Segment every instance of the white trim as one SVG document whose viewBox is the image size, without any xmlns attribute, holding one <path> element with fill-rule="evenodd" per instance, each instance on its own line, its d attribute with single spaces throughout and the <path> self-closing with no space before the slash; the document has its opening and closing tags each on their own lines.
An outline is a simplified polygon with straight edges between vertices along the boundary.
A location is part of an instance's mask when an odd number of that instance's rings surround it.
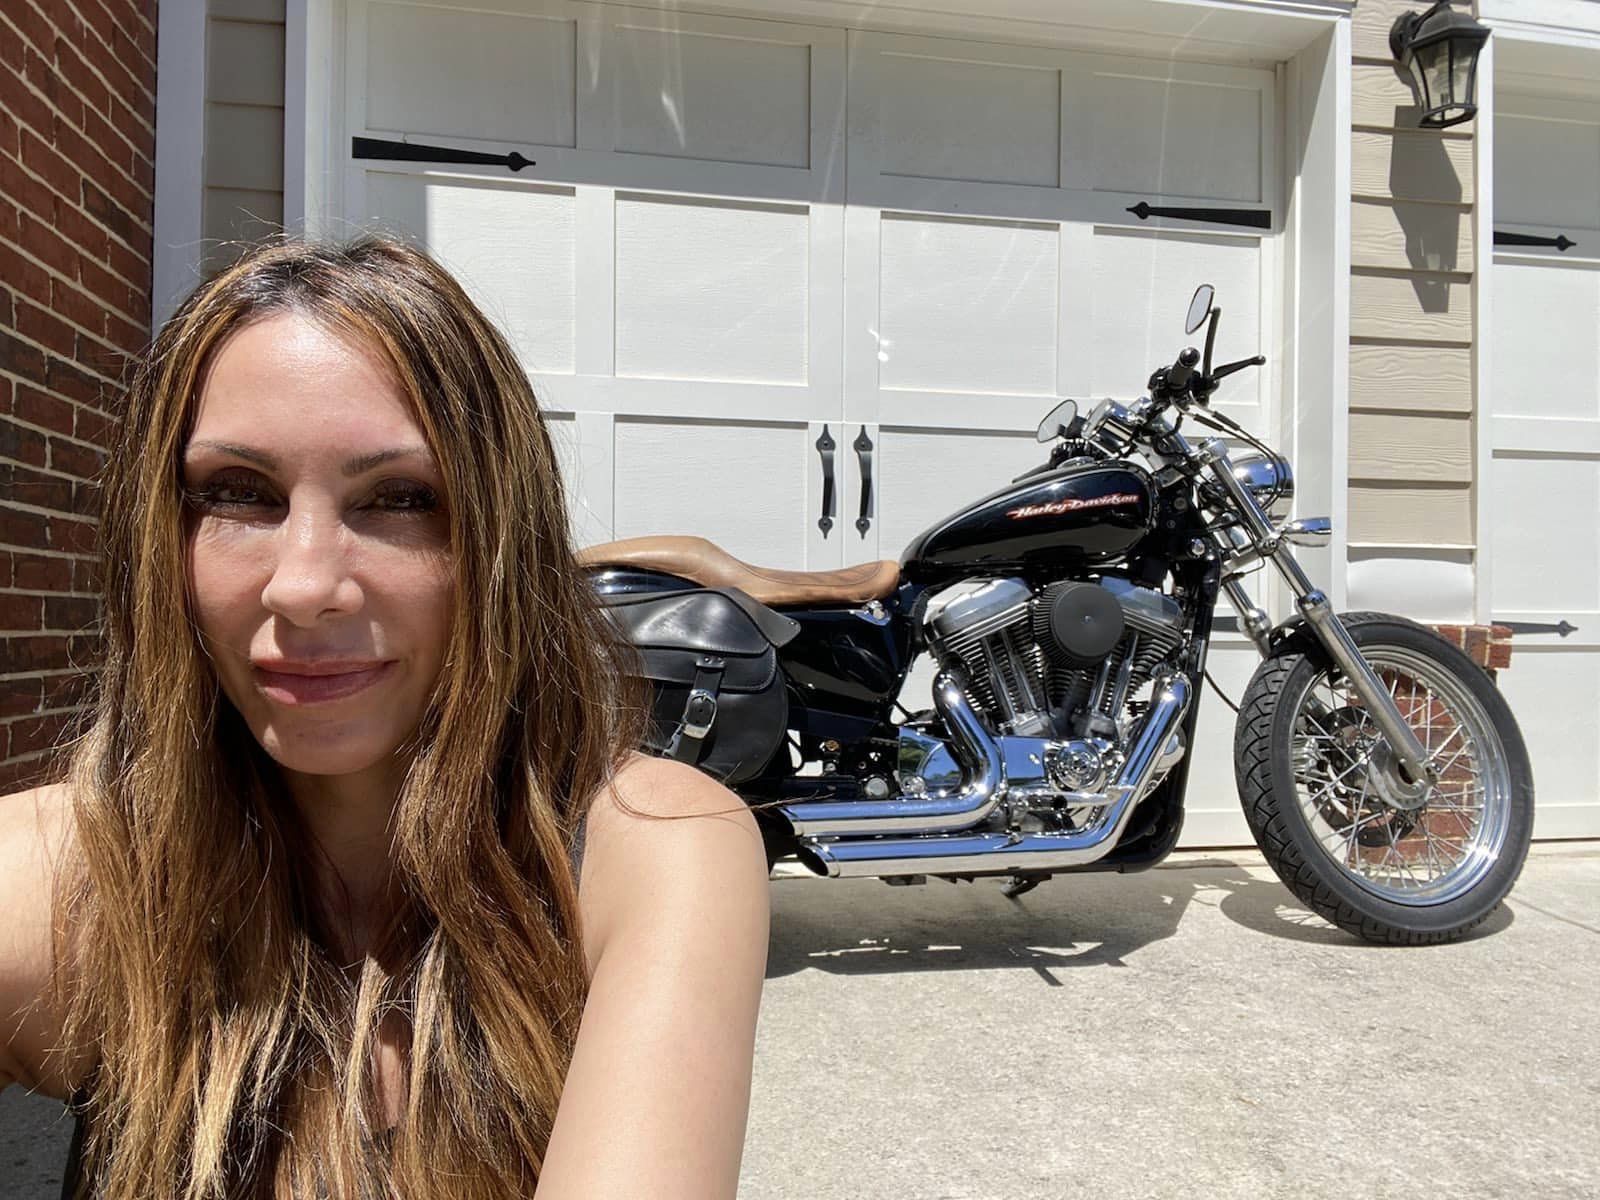
<svg viewBox="0 0 1600 1200">
<path fill-rule="evenodd" d="M 1483 45 L 1478 59 L 1479 103 L 1475 121 L 1475 193 L 1473 219 L 1475 249 L 1472 288 L 1474 323 L 1473 349 L 1474 479 L 1474 616 L 1479 623 L 1489 622 L 1492 612 L 1492 536 L 1493 507 L 1490 503 L 1494 440 L 1490 416 L 1492 408 L 1491 365 L 1492 298 L 1495 257 L 1493 250 L 1494 198 L 1495 37 L 1490 37 Z"/>
<path fill-rule="evenodd" d="M 158 25 L 155 183 L 153 246 L 152 326 L 159 329 L 198 281 L 203 225 L 203 202 L 207 19 L 205 0 L 166 0 L 159 6 Z"/>
</svg>

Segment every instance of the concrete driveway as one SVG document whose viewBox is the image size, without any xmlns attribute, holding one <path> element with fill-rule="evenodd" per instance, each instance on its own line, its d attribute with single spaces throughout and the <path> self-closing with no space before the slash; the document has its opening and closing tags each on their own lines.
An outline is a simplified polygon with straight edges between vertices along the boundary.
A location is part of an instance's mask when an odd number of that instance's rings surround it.
<svg viewBox="0 0 1600 1200">
<path fill-rule="evenodd" d="M 1300 910 L 1255 855 L 1179 856 L 1146 875 L 1063 878 L 1010 902 L 994 883 L 891 888 L 875 881 L 775 880 L 775 919 L 741 1195 L 746 1200 L 1016 1200 L 1034 1197 L 1516 1197 L 1520 1200 L 1600 1197 L 1600 845 L 1537 847 L 1509 904 L 1474 939 L 1448 947 L 1390 949 L 1360 944 Z M 56 1105 L 12 1092 L 0 1096 L 0 1196 L 13 1200 L 54 1197 L 67 1132 Z"/>
<path fill-rule="evenodd" d="M 876 881 L 781 880 L 774 884 L 774 927 L 741 1196 L 746 1200 L 1122 1197 L 1600 1197 L 1600 846 L 1538 847 L 1509 902 L 1472 940 L 1445 947 L 1389 948 L 1362 944 L 1300 909 L 1256 854 L 1182 855 L 1146 875 L 1062 877 L 1012 902 L 992 883 L 891 888 Z"/>
</svg>

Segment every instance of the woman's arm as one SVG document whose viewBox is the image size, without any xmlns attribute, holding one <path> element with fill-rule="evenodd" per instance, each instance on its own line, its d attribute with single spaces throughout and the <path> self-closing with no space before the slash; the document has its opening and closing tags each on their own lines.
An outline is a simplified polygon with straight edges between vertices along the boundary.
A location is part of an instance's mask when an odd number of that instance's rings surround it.
<svg viewBox="0 0 1600 1200">
<path fill-rule="evenodd" d="M 71 811 L 65 787 L 51 786 L 0 797 L 0 1089 L 14 1082 L 64 1099 L 69 1088 L 58 1059 L 49 1053 L 59 1040 L 61 1016 L 49 1007 L 46 996 L 53 957 L 51 938 L 53 890 Z"/>
<path fill-rule="evenodd" d="M 738 797 L 697 770 L 674 762 L 637 756 L 596 801 L 587 825 L 580 898 L 592 983 L 537 1193 L 537 1200 L 713 1200 L 736 1192 L 747 1114 L 757 1013 L 766 960 L 769 908 L 767 873 L 762 841 L 752 816 Z"/>
</svg>

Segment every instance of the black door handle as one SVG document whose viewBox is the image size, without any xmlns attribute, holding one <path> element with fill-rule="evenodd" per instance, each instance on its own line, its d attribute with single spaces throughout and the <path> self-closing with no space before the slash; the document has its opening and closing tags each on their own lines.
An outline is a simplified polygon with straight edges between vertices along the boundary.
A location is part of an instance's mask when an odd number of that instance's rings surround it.
<svg viewBox="0 0 1600 1200">
<path fill-rule="evenodd" d="M 836 444 L 826 424 L 815 444 L 821 459 L 823 474 L 821 513 L 818 520 L 818 526 L 825 537 L 832 530 L 835 505 L 834 453 Z"/>
<path fill-rule="evenodd" d="M 852 446 L 857 453 L 861 479 L 860 505 L 858 517 L 855 523 L 858 532 L 864 537 L 871 525 L 873 479 L 872 475 L 873 461 L 872 456 L 873 444 L 863 426 Z"/>
</svg>

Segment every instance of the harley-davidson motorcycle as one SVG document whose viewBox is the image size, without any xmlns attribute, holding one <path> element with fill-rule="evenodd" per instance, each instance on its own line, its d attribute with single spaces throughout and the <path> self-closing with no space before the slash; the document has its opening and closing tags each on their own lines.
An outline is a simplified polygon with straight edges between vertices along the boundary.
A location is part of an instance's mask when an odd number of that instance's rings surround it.
<svg viewBox="0 0 1600 1200">
<path fill-rule="evenodd" d="M 1336 614 L 1288 548 L 1328 540 L 1327 519 L 1284 520 L 1294 492 L 1289 462 L 1208 403 L 1222 380 L 1265 359 L 1211 364 L 1221 312 L 1205 284 L 1191 303 L 1186 332 L 1207 328 L 1204 355 L 1191 346 L 1150 376 L 1147 398 L 1098 401 L 1085 416 L 1068 399 L 1038 426 L 1049 461 L 921 532 L 899 559 L 823 572 L 782 571 L 746 564 L 701 537 L 645 537 L 592 547 L 581 553 L 609 617 L 633 646 L 653 694 L 652 751 L 698 765 L 753 805 L 773 858 L 792 853 L 819 875 L 880 877 L 890 883 L 1000 876 L 1013 896 L 1063 872 L 1147 869 L 1169 854 L 1179 837 L 1197 712 L 1218 595 L 1225 595 L 1263 658 L 1238 706 L 1233 759 L 1245 817 L 1266 860 L 1306 906 L 1361 938 L 1410 944 L 1452 940 L 1487 918 L 1513 885 L 1527 853 L 1533 820 L 1532 772 L 1518 725 L 1489 675 L 1457 648 L 1411 620 L 1374 612 Z M 1297 614 L 1276 626 L 1243 586 L 1244 576 L 1269 564 L 1288 582 Z M 926 650 L 938 664 L 929 710 L 894 714 L 913 659 Z M 1221 436 L 1194 442 L 1181 429 L 1186 420 L 1251 447 L 1236 455 Z"/>
</svg>

